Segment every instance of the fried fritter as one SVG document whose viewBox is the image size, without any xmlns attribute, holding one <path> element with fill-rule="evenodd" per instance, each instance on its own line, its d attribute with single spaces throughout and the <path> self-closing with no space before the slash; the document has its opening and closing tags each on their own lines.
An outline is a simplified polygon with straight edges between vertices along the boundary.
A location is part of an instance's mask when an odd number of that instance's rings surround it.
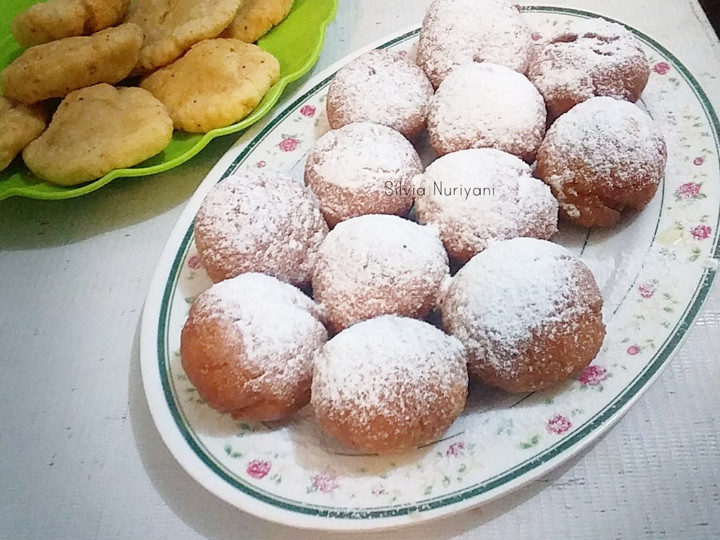
<svg viewBox="0 0 720 540">
<path fill-rule="evenodd" d="M 293 0 L 244 0 L 233 20 L 224 32 L 221 37 L 238 39 L 248 43 L 253 43 L 286 18 L 292 8 Z"/>
<path fill-rule="evenodd" d="M 23 159 L 30 170 L 43 180 L 65 186 L 78 184 L 98 178 L 115 169 L 133 166 L 161 152 L 171 140 L 173 128 L 171 120 L 164 106 L 146 90 L 134 87 L 114 87 L 104 83 L 72 92 L 62 101 L 54 115 L 48 128 L 40 137 L 28 145 L 23 152 Z"/>
<path fill-rule="evenodd" d="M 70 37 L 36 46 L 26 50 L 2 72 L 2 90 L 5 95 L 23 103 L 30 104 L 52 97 L 62 97 L 77 89 L 100 83 L 114 84 L 125 78 L 136 65 L 143 39 L 142 30 L 135 24 L 126 24 L 106 29 L 89 36 Z"/>
<path fill-rule="evenodd" d="M 28 47 L 68 37 L 88 35 L 117 24 L 122 20 L 130 4 L 130 0 L 49 0 L 31 6 L 17 15 L 12 22 L 12 32 L 17 42 L 24 47 Z"/>
<path fill-rule="evenodd" d="M 217 37 L 231 22 L 240 5 L 242 0 L 137 0 L 131 5 L 125 21 L 139 25 L 145 34 L 145 38 L 136 72 L 145 74 L 176 60 L 194 44 L 204 39 Z"/>
<path fill-rule="evenodd" d="M 47 123 L 47 116 L 44 110 L 39 106 L 22 104 L 0 95 L 0 171 L 5 169 L 12 161 L 18 153 L 45 130 Z"/>
<path fill-rule="evenodd" d="M 278 80 L 280 72 L 279 62 L 274 56 L 254 45 L 231 39 L 217 38 L 203 41 L 193 46 L 182 58 L 148 76 L 140 83 L 141 87 L 153 93 L 167 108 L 176 128 L 189 132 L 204 132 L 231 124 L 245 117 L 256 107 L 270 87 Z"/>
</svg>

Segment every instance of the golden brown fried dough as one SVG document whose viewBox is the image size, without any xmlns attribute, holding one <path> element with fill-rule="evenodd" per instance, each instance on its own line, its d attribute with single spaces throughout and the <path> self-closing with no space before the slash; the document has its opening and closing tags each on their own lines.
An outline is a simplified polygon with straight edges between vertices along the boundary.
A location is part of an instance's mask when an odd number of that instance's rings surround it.
<svg viewBox="0 0 720 540">
<path fill-rule="evenodd" d="M 45 111 L 37 106 L 22 104 L 0 95 L 0 171 L 5 169 L 22 149 L 39 136 L 45 129 L 47 122 Z"/>
<path fill-rule="evenodd" d="M 17 42 L 25 48 L 63 38 L 91 34 L 117 24 L 122 20 L 130 4 L 130 0 L 49 0 L 31 6 L 17 15 L 12 24 L 12 32 Z"/>
<path fill-rule="evenodd" d="M 147 91 L 135 87 L 115 88 L 106 84 L 100 84 L 73 92 L 66 97 L 57 109 L 47 130 L 40 137 L 25 148 L 23 155 L 26 164 L 31 171 L 46 181 L 62 185 L 74 185 L 98 178 L 115 169 L 133 166 L 162 151 L 172 138 L 172 122 L 163 105 Z"/>
<path fill-rule="evenodd" d="M 63 97 L 75 90 L 100 83 L 114 84 L 125 78 L 131 71 L 137 62 L 143 39 L 142 30 L 135 24 L 125 24 L 98 32 L 90 36 L 71 37 L 32 47 L 10 64 L 2 73 L 2 88 L 5 95 L 21 102 L 29 104 L 53 97 Z"/>
<path fill-rule="evenodd" d="M 202 40 L 217 37 L 231 22 L 240 5 L 242 0 L 136 0 L 130 8 L 125 21 L 137 24 L 142 28 L 145 38 L 136 72 L 141 73 L 149 73 L 176 60 L 194 44 Z"/>
<path fill-rule="evenodd" d="M 293 0 L 245 0 L 241 5 L 234 19 L 223 33 L 222 37 L 238 39 L 248 43 L 253 43 L 286 18 L 292 8 Z"/>
<path fill-rule="evenodd" d="M 234 123 L 248 115 L 257 105 L 268 90 L 279 79 L 280 69 L 278 59 L 258 47 L 238 40 L 218 38 L 201 42 L 193 46 L 189 52 L 172 64 L 160 69 L 143 80 L 139 86 L 153 93 L 167 108 L 176 128 L 189 132 L 205 132 Z"/>
</svg>

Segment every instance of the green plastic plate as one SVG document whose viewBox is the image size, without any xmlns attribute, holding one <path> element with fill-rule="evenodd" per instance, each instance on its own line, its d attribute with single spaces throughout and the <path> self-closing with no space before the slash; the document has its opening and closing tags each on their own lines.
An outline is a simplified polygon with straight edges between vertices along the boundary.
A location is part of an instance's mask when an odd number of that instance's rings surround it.
<svg viewBox="0 0 720 540">
<path fill-rule="evenodd" d="M 117 178 L 145 176 L 169 170 L 192 158 L 214 138 L 242 131 L 266 115 L 278 101 L 286 86 L 308 72 L 316 62 L 322 48 L 326 28 L 335 15 L 338 0 L 295 0 L 293 7 L 287 18 L 259 41 L 258 45 L 278 58 L 281 68 L 281 75 L 254 111 L 240 122 L 202 134 L 191 134 L 175 131 L 171 142 L 163 152 L 132 168 L 117 169 L 94 181 L 79 186 L 63 187 L 43 181 L 31 173 L 18 158 L 6 169 L 0 173 L 0 200 L 13 196 L 52 200 L 77 197 L 94 191 Z M 4 68 L 17 57 L 21 50 L 10 33 L 11 21 L 17 13 L 35 3 L 35 0 L 2 0 L 0 11 L 0 54 L 0 69 Z"/>
</svg>

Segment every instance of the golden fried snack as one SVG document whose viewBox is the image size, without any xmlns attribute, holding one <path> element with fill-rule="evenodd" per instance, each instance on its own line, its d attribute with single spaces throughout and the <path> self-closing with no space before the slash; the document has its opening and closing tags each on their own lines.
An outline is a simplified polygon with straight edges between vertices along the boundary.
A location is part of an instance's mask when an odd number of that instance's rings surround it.
<svg viewBox="0 0 720 540">
<path fill-rule="evenodd" d="M 253 43 L 286 18 L 292 8 L 293 0 L 244 0 L 233 20 L 224 32 L 221 37 L 238 39 L 248 43 Z"/>
<path fill-rule="evenodd" d="M 246 116 L 254 109 L 271 86 L 279 79 L 280 71 L 279 62 L 274 56 L 254 45 L 237 40 L 217 38 L 197 43 L 180 59 L 150 75 L 141 82 L 140 86 L 154 94 L 167 108 L 176 128 L 189 132 L 205 132 L 237 122 Z"/>
<path fill-rule="evenodd" d="M 68 37 L 88 35 L 118 24 L 124 16 L 130 4 L 130 0 L 49 0 L 31 6 L 17 15 L 12 23 L 12 32 L 17 42 L 24 47 L 28 47 Z"/>
<path fill-rule="evenodd" d="M 5 169 L 25 146 L 35 139 L 45 130 L 47 123 L 47 118 L 44 110 L 38 106 L 22 104 L 0 95 L 0 171 Z"/>
<path fill-rule="evenodd" d="M 131 5 L 125 21 L 139 25 L 144 32 L 145 38 L 136 71 L 145 74 L 151 72 L 176 60 L 194 44 L 204 39 L 215 38 L 229 25 L 243 0 L 137 0 Z"/>
<path fill-rule="evenodd" d="M 55 113 L 47 130 L 37 139 L 28 145 L 23 152 L 24 161 L 30 170 L 44 180 L 61 185 L 74 185 L 98 178 L 115 169 L 133 166 L 149 158 L 163 150 L 171 140 L 173 128 L 172 122 L 163 105 L 148 92 L 140 88 L 130 87 L 115 88 L 105 83 L 74 91 L 64 99 Z"/>
<path fill-rule="evenodd" d="M 29 48 L 2 72 L 2 89 L 5 95 L 21 102 L 29 104 L 53 97 L 63 97 L 75 90 L 100 83 L 114 84 L 125 78 L 131 71 L 137 62 L 143 39 L 142 30 L 135 24 L 126 24 L 100 31 L 90 36 L 70 37 Z"/>
</svg>

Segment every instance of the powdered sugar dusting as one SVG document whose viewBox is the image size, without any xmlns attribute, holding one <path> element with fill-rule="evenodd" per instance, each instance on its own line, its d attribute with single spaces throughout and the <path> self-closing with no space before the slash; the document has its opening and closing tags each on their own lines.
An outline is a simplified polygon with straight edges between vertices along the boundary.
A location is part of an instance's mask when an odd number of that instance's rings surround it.
<svg viewBox="0 0 720 540">
<path fill-rule="evenodd" d="M 426 170 L 419 185 L 415 202 L 418 220 L 423 223 L 432 223 L 438 226 L 445 246 L 454 257 L 466 260 L 485 249 L 490 241 L 508 239 L 520 236 L 533 236 L 548 238 L 557 231 L 558 206 L 547 185 L 532 176 L 530 167 L 517 157 L 495 149 L 471 149 L 448 154 L 433 162 Z"/>
<path fill-rule="evenodd" d="M 298 384 L 309 384 L 312 371 L 312 358 L 315 352 L 327 339 L 327 333 L 321 321 L 322 312 L 315 302 L 293 286 L 266 275 L 255 273 L 247 273 L 215 284 L 198 296 L 191 310 L 191 317 L 196 325 L 203 325 L 210 321 L 219 319 L 231 322 L 235 331 L 234 336 L 243 352 L 243 371 L 256 374 L 244 390 L 251 396 L 254 392 L 267 392 L 278 395 L 295 393 Z M 225 343 L 226 347 L 233 347 L 234 343 Z"/>
<path fill-rule="evenodd" d="M 321 246 L 312 281 L 315 297 L 327 310 L 331 325 L 345 327 L 360 320 L 387 313 L 396 313 L 409 316 L 424 316 L 434 306 L 437 289 L 448 274 L 448 258 L 436 227 L 419 225 L 406 219 L 387 215 L 367 215 L 341 222 L 330 232 Z"/>
<path fill-rule="evenodd" d="M 665 142 L 662 133 L 649 116 L 634 104 L 608 97 L 595 97 L 576 106 L 559 118 L 549 130 L 540 150 L 539 160 L 543 160 L 544 179 L 558 196 L 562 205 L 565 195 L 576 195 L 576 193 L 565 193 L 567 189 L 577 189 L 577 174 L 583 174 L 586 182 L 596 183 L 589 188 L 599 191 L 641 188 L 644 183 L 657 183 L 663 174 L 666 160 Z"/>
<path fill-rule="evenodd" d="M 318 413 L 338 421 L 350 412 L 353 418 L 346 420 L 364 440 L 385 435 L 371 433 L 371 420 L 381 416 L 397 427 L 397 434 L 401 435 L 406 427 L 423 422 L 428 415 L 442 415 L 441 411 L 449 409 L 451 413 L 464 403 L 464 391 L 461 403 L 451 403 L 459 390 L 467 387 L 467 374 L 464 348 L 460 342 L 425 322 L 393 315 L 386 315 L 359 323 L 342 332 L 329 341 L 316 357 L 311 402 Z"/>
<path fill-rule="evenodd" d="M 428 7 L 422 24 L 418 48 L 418 62 L 436 88 L 454 67 L 472 62 L 491 62 L 506 66 L 524 74 L 528 66 L 530 46 L 532 42 L 530 31 L 521 16 L 517 7 L 504 0 L 436 0 Z"/>
<path fill-rule="evenodd" d="M 576 22 L 545 45 L 534 57 L 528 71 L 528 76 L 548 102 L 549 107 L 554 116 L 558 116 L 575 104 L 596 96 L 607 96 L 636 101 L 647 83 L 649 66 L 640 42 L 623 26 L 598 18 Z"/>
<path fill-rule="evenodd" d="M 428 101 L 433 94 L 433 88 L 423 71 L 415 64 L 399 53 L 381 49 L 367 52 L 357 58 L 338 71 L 328 88 L 327 106 L 330 123 L 333 128 L 338 128 L 353 122 L 367 121 L 386 125 L 412 138 L 424 128 L 427 112 Z"/>
<path fill-rule="evenodd" d="M 311 190 L 283 172 L 250 172 L 242 176 L 231 176 L 218 184 L 208 193 L 197 214 L 195 221 L 195 235 L 199 253 L 211 278 L 216 281 L 251 271 L 267 273 L 294 284 L 308 283 L 317 250 L 328 230 L 320 212 L 318 202 Z"/>
<path fill-rule="evenodd" d="M 432 146 L 439 155 L 463 149 L 490 147 L 499 149 L 518 156 L 527 161 L 532 161 L 545 133 L 546 110 L 542 96 L 526 77 L 508 68 L 496 64 L 484 63 L 480 64 L 467 64 L 454 69 L 441 84 L 431 102 L 428 124 L 428 132 Z"/>
<path fill-rule="evenodd" d="M 535 331 L 550 324 L 562 322 L 566 324 L 575 319 L 580 312 L 589 308 L 581 302 L 577 302 L 578 286 L 575 276 L 579 262 L 565 248 L 550 242 L 527 238 L 518 238 L 496 243 L 475 257 L 456 274 L 442 303 L 443 321 L 451 333 L 460 339 L 474 356 L 492 365 L 495 370 L 512 375 L 516 367 L 514 360 L 529 343 Z"/>
<path fill-rule="evenodd" d="M 320 200 L 323 212 L 331 223 L 359 215 L 373 213 L 405 213 L 410 207 L 412 199 L 410 184 L 413 178 L 422 173 L 422 165 L 418 154 L 410 142 L 394 130 L 385 126 L 368 122 L 358 122 L 327 132 L 317 140 L 307 158 L 305 170 L 305 181 L 314 191 Z M 397 193 L 387 194 L 388 185 L 400 188 Z"/>
</svg>

